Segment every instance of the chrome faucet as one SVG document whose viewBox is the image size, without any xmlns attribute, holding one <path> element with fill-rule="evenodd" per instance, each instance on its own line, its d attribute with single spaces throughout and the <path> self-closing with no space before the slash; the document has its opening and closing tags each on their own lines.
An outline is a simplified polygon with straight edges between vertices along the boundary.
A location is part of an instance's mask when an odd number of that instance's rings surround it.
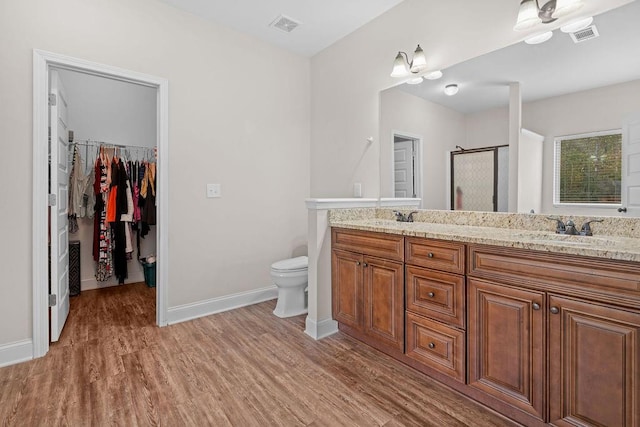
<svg viewBox="0 0 640 427">
<path fill-rule="evenodd" d="M 414 220 L 413 215 L 419 212 L 415 211 L 411 212 L 410 213 L 406 215 L 398 211 L 393 211 L 394 215 L 396 216 L 396 220 L 400 222 L 414 222 Z"/>
<path fill-rule="evenodd" d="M 557 222 L 556 233 L 557 234 L 576 235 L 589 236 L 593 235 L 590 225 L 593 222 L 601 222 L 604 220 L 598 220 L 594 219 L 584 222 L 579 231 L 576 227 L 574 222 L 570 218 L 565 224 L 561 219 L 553 217 L 547 217 L 547 219 L 552 220 Z"/>
</svg>

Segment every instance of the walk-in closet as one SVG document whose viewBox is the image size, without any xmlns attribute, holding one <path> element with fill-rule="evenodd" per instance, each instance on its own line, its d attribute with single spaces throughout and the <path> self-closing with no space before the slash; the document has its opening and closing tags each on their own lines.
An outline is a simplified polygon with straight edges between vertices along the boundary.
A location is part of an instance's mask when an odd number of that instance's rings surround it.
<svg viewBox="0 0 640 427">
<path fill-rule="evenodd" d="M 51 145 L 50 192 L 54 194 L 50 215 L 51 283 L 61 289 L 68 280 L 68 295 L 58 295 L 58 304 L 66 304 L 72 316 L 74 304 L 82 304 L 82 292 L 93 292 L 90 299 L 96 301 L 96 291 L 117 286 L 145 286 L 152 290 L 156 283 L 156 239 L 157 215 L 156 211 L 157 179 L 157 88 L 111 78 L 65 69 L 50 69 L 50 84 L 52 88 L 50 125 Z M 51 341 L 57 341 L 65 319 L 55 320 L 52 315 Z M 61 323 L 57 328 L 54 320 Z"/>
</svg>

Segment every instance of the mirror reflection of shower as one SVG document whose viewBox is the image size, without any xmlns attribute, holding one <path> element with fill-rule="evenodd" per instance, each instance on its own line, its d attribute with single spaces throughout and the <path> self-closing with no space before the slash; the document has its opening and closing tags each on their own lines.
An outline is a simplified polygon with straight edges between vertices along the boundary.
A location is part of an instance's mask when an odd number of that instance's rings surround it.
<svg viewBox="0 0 640 427">
<path fill-rule="evenodd" d="M 508 208 L 508 146 L 503 145 L 466 150 L 459 146 L 455 147 L 459 150 L 451 152 L 451 210 L 488 211 L 506 212 Z"/>
</svg>

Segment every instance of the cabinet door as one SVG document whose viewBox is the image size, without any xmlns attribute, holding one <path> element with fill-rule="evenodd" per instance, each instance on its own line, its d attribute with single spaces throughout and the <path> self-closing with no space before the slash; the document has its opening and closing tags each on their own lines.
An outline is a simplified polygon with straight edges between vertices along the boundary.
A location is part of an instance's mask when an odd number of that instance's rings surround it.
<svg viewBox="0 0 640 427">
<path fill-rule="evenodd" d="M 403 351 L 404 347 L 404 283 L 403 264 L 396 262 L 369 257 L 365 256 L 363 265 L 364 273 L 364 332 L 379 342 Z"/>
<path fill-rule="evenodd" d="M 363 303 L 362 286 L 363 280 L 362 255 L 350 252 L 338 250 L 332 250 L 332 313 L 335 320 L 358 330 L 362 330 L 362 311 Z"/>
<path fill-rule="evenodd" d="M 550 422 L 559 426 L 640 426 L 640 313 L 627 311 L 617 308 L 578 301 L 550 295 L 549 302 L 550 312 L 549 316 L 550 376 Z"/>
<path fill-rule="evenodd" d="M 475 279 L 468 278 L 468 361 L 469 385 L 534 416 L 543 421 L 545 417 L 545 366 L 544 293 L 507 287 Z"/>
</svg>

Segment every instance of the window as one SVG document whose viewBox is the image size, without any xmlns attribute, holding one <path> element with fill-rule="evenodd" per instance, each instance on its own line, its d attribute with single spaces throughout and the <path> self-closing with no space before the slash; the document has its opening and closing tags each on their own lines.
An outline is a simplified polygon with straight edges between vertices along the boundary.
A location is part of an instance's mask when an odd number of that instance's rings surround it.
<svg viewBox="0 0 640 427">
<path fill-rule="evenodd" d="M 620 130 L 588 134 L 560 137 L 555 140 L 554 200 L 554 204 L 576 204 L 600 206 L 621 204 L 621 165 L 622 135 Z"/>
</svg>

